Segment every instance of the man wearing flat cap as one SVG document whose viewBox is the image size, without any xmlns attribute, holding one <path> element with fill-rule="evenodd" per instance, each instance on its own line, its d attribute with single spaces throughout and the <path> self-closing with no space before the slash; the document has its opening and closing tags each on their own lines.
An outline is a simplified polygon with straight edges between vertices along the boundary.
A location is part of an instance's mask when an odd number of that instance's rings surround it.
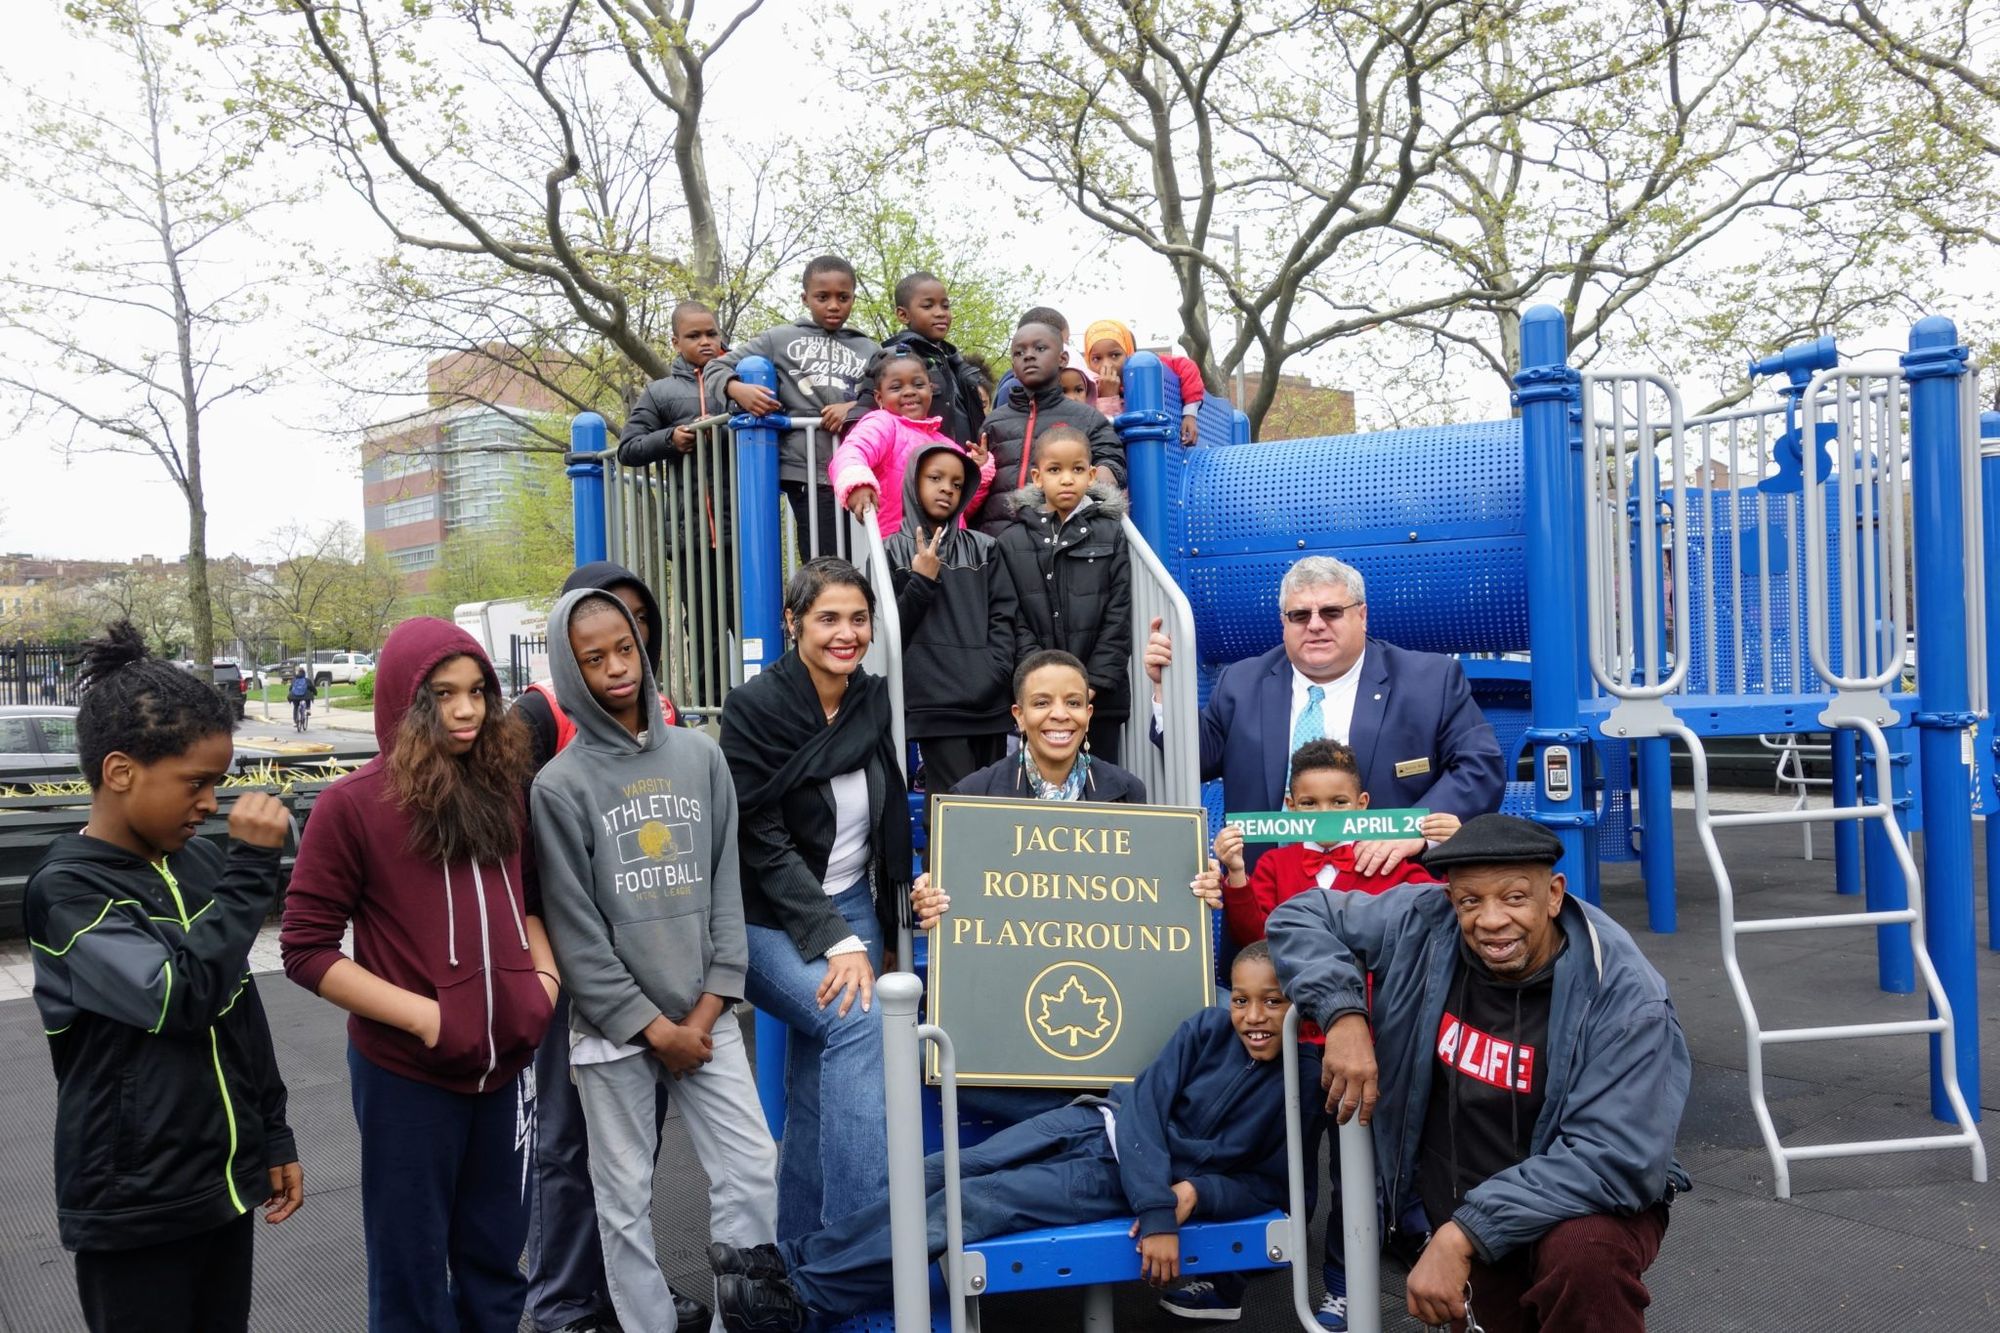
<svg viewBox="0 0 2000 1333">
<path fill-rule="evenodd" d="M 1598 909 L 1565 895 L 1558 838 L 1533 821 L 1483 814 L 1422 857 L 1447 885 L 1379 895 L 1333 892 L 1304 894 L 1280 906 L 1268 920 L 1268 942 L 1284 992 L 1327 1032 L 1323 1074 L 1329 1112 L 1373 1125 L 1378 1165 L 1393 1199 L 1419 1195 L 1435 1232 L 1406 1283 L 1410 1313 L 1429 1325 L 1466 1320 L 1468 1306 L 1487 1333 L 1642 1330 L 1650 1296 L 1642 1278 L 1665 1234 L 1669 1202 L 1690 1184 L 1672 1152 L 1690 1081 L 1690 1057 L 1664 983 L 1624 930 Z M 1375 983 L 1372 1015 L 1363 997 L 1370 972 Z"/>
</svg>

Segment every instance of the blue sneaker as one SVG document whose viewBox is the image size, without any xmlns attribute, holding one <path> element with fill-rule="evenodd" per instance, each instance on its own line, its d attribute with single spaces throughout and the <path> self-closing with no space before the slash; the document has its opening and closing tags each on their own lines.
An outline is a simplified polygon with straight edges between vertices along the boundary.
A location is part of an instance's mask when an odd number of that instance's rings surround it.
<svg viewBox="0 0 2000 1333">
<path fill-rule="evenodd" d="M 1207 1321 L 1232 1322 L 1240 1319 L 1242 1314 L 1241 1298 L 1243 1283 L 1239 1280 L 1225 1284 L 1216 1280 L 1193 1280 L 1163 1294 L 1158 1300 L 1161 1310 L 1183 1319 Z"/>
<path fill-rule="evenodd" d="M 1315 1312 L 1316 1321 L 1320 1328 L 1337 1333 L 1346 1333 L 1348 1304 L 1347 1282 L 1344 1268 L 1329 1262 L 1322 1266 L 1324 1294 Z"/>
</svg>

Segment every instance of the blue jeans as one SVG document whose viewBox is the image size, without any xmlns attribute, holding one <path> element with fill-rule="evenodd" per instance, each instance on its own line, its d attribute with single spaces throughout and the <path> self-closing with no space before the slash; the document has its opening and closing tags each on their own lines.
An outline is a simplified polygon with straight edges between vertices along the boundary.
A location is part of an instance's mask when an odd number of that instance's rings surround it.
<svg viewBox="0 0 2000 1333">
<path fill-rule="evenodd" d="M 960 1155 L 962 1231 L 967 1244 L 1038 1227 L 1066 1226 L 1129 1214 L 1130 1209 L 1098 1108 L 1068 1105 L 1007 1129 Z M 792 1284 L 808 1305 L 822 1314 L 841 1315 L 886 1305 L 892 1293 L 889 1205 L 885 1199 L 818 1232 L 779 1244 Z M 925 1160 L 928 1253 L 935 1260 L 946 1248 L 943 1158 L 935 1153 Z"/>
<path fill-rule="evenodd" d="M 803 959 L 785 930 L 748 925 L 747 1000 L 788 1027 L 785 1135 L 779 1146 L 777 1234 L 782 1238 L 802 1235 L 886 1197 L 886 1135 L 881 1014 L 875 1006 L 864 1013 L 858 998 L 844 1019 L 837 1016 L 838 1000 L 821 1009 L 815 996 L 829 966 L 824 958 Z M 869 961 L 879 974 L 884 946 L 869 887 L 865 881 L 828 900 L 867 946 Z"/>
<path fill-rule="evenodd" d="M 372 1063 L 350 1045 L 348 1052 L 352 1097 L 361 1145 L 363 1222 L 368 1284 L 368 1327 L 372 1333 L 516 1333 L 528 1287 L 519 1267 L 530 1214 L 524 1179 L 535 1104 L 522 1075 L 483 1095 L 458 1093 L 397 1075 Z"/>
</svg>

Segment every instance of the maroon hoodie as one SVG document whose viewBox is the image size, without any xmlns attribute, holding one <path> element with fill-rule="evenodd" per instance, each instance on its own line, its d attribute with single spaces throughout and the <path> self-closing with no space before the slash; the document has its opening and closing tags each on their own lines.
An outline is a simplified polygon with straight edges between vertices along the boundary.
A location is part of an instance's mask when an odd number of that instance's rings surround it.
<svg viewBox="0 0 2000 1333">
<path fill-rule="evenodd" d="M 503 1086 L 531 1061 L 552 1009 L 529 952 L 523 917 L 540 911 L 517 854 L 493 864 L 440 864 L 421 859 L 410 849 L 409 818 L 395 800 L 382 756 L 327 787 L 312 808 L 287 891 L 281 938 L 284 967 L 292 981 L 317 993 L 325 974 L 341 957 L 342 935 L 352 921 L 355 962 L 388 982 L 439 1001 L 442 1022 L 435 1049 L 400 1030 L 354 1015 L 349 1018 L 349 1037 L 361 1055 L 390 1072 L 458 1092 L 479 1093 Z M 501 695 L 491 663 L 471 635 L 442 619 L 416 618 L 397 625 L 377 657 L 373 723 L 384 754 L 391 750 L 401 720 L 431 671 L 448 657 L 475 657 L 485 673 L 490 722 L 500 717 Z"/>
</svg>

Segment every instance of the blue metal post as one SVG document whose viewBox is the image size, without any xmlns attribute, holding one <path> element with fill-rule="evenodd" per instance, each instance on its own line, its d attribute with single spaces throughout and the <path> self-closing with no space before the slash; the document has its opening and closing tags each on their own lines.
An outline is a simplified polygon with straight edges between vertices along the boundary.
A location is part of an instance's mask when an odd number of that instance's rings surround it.
<svg viewBox="0 0 2000 1333">
<path fill-rule="evenodd" d="M 1571 412 L 1580 406 L 1580 376 L 1567 365 L 1567 330 L 1560 310 L 1546 305 L 1530 309 L 1521 319 L 1521 360 L 1514 400 L 1521 412 L 1526 531 L 1540 535 L 1537 573 L 1528 579 L 1531 712 L 1526 738 L 1534 757 L 1533 817 L 1556 833 L 1564 847 L 1561 869 L 1574 891 L 1587 892 L 1593 881 L 1594 841 L 1586 836 L 1585 796 L 1588 740 L 1579 709 L 1578 673 L 1584 650 L 1576 611 L 1586 604 L 1579 526 L 1581 518 L 1572 454 Z M 1558 799 L 1550 796 L 1549 765 L 1551 751 L 1566 751 L 1569 773 L 1568 792 Z"/>
<path fill-rule="evenodd" d="M 774 664 L 785 651 L 782 612 L 782 527 L 780 519 L 779 442 L 783 418 L 741 415 L 731 419 L 737 454 L 736 534 L 739 545 L 743 604 L 742 671 L 746 680 Z M 784 1024 L 759 1010 L 756 1016 L 756 1072 L 759 1094 L 772 1136 L 782 1138 L 785 1120 L 785 1078 L 789 1031 Z M 738 378 L 776 393 L 777 377 L 774 365 L 766 358 L 750 355 L 737 365 Z"/>
<path fill-rule="evenodd" d="M 1167 477 L 1167 447 L 1180 448 L 1177 424 L 1167 411 L 1163 366 L 1156 354 L 1141 351 L 1128 358 L 1123 367 L 1122 382 L 1125 409 L 1114 422 L 1124 443 L 1133 521 L 1155 551 L 1164 555 L 1171 550 L 1168 522 L 1169 488 Z"/>
<path fill-rule="evenodd" d="M 1240 408 L 1232 411 L 1230 444 L 1235 445 L 1244 445 L 1252 442 L 1252 433 L 1250 419 Z"/>
<path fill-rule="evenodd" d="M 1990 949 L 2000 950 L 2000 718 L 1990 714 L 2000 706 L 2000 652 L 1995 652 L 1989 638 L 1987 657 L 1987 689 L 1989 716 L 1985 724 L 1987 742 L 1984 757 L 1988 779 L 1981 792 L 1985 820 L 1987 893 Z M 1986 621 L 1989 637 L 2000 628 L 2000 411 L 1986 411 L 1980 416 L 1983 525 L 1984 532 Z"/>
<path fill-rule="evenodd" d="M 1980 1106 L 1980 1061 L 1975 932 L 1972 887 L 1970 735 L 1976 719 L 1970 709 L 1964 579 L 1965 533 L 1961 423 L 1959 395 L 1968 355 L 1951 320 L 1932 316 L 1914 325 L 1902 364 L 1910 389 L 1911 484 L 1915 546 L 1915 603 L 1921 610 L 1916 626 L 1922 707 L 1914 719 L 1919 732 L 1919 776 L 1926 819 L 1923 868 L 1925 941 L 1953 1012 L 1958 1081 L 1969 1106 Z M 1940 1034 L 1932 1034 L 1932 1112 L 1941 1121 L 1955 1119 L 1944 1090 L 1939 1057 Z"/>
<path fill-rule="evenodd" d="M 575 416 L 572 421 L 570 451 L 566 459 L 566 474 L 570 479 L 572 487 L 574 557 L 578 565 L 607 559 L 606 495 L 601 455 L 606 447 L 606 423 L 598 413 L 585 411 Z"/>
<path fill-rule="evenodd" d="M 1676 868 L 1673 829 L 1671 742 L 1662 738 L 1638 739 L 1633 746 L 1639 793 L 1640 861 L 1647 902 L 1649 930 L 1661 934 L 1677 931 Z M 1638 547 L 1646 528 L 1635 520 L 1631 526 L 1629 566 L 1632 576 L 1627 605 L 1638 608 L 1646 604 L 1639 573 L 1646 566 Z M 1666 613 L 1667 588 L 1664 576 L 1666 561 L 1662 558 L 1657 567 L 1663 572 L 1656 591 L 1659 610 L 1651 630 L 1654 643 L 1669 644 Z M 1636 675 L 1647 683 L 1656 683 L 1653 663 L 1642 663 Z M 1664 661 L 1658 666 L 1662 679 L 1667 670 Z M 1641 502 L 1635 497 L 1630 506 L 1635 512 Z M 1658 504 L 1661 497 L 1655 493 L 1650 502 Z"/>
</svg>

